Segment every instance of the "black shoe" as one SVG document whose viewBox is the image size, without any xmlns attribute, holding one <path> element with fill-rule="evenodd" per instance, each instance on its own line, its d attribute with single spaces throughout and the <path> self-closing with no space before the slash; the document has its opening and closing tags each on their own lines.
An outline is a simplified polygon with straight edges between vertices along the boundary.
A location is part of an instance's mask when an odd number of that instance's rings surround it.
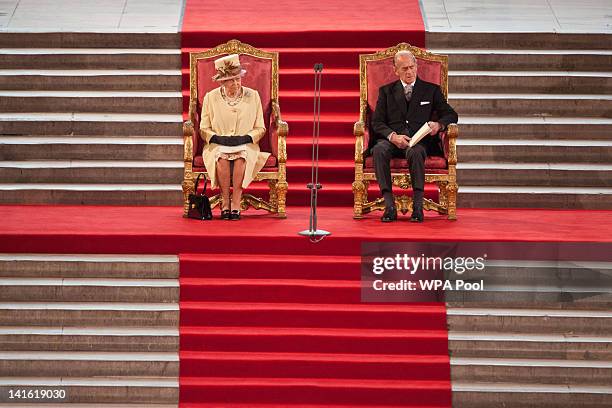
<svg viewBox="0 0 612 408">
<path fill-rule="evenodd" d="M 423 223 L 424 219 L 424 216 L 422 208 L 421 210 L 415 210 L 413 211 L 411 216 L 410 221 L 411 222 Z"/>
<path fill-rule="evenodd" d="M 381 221 L 384 222 L 392 222 L 397 220 L 397 211 L 395 207 L 386 207 L 383 216 L 381 217 Z"/>
<path fill-rule="evenodd" d="M 227 210 L 222 210 L 221 213 L 221 219 L 224 220 L 230 220 L 231 218 L 231 212 L 228 208 Z"/>
<path fill-rule="evenodd" d="M 233 221 L 240 220 L 241 217 L 240 212 L 239 210 L 232 210 L 231 213 L 231 218 L 229 218 Z"/>
</svg>

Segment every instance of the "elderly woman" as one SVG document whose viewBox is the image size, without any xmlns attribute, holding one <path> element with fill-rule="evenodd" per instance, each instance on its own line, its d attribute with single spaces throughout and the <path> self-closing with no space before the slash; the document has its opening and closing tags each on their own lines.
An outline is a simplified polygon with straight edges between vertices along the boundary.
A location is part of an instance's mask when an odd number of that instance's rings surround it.
<svg viewBox="0 0 612 408">
<path fill-rule="evenodd" d="M 242 86 L 241 80 L 246 72 L 240 64 L 239 55 L 233 54 L 214 60 L 216 72 L 212 79 L 221 85 L 206 94 L 203 99 L 200 130 L 201 136 L 206 142 L 203 152 L 203 160 L 213 188 L 219 186 L 221 193 L 221 219 L 230 220 L 239 220 L 242 192 L 251 182 L 265 163 L 270 154 L 261 152 L 258 143 L 265 133 L 265 128 L 261 101 L 258 91 Z M 233 187 L 230 202 L 230 183 Z"/>
</svg>

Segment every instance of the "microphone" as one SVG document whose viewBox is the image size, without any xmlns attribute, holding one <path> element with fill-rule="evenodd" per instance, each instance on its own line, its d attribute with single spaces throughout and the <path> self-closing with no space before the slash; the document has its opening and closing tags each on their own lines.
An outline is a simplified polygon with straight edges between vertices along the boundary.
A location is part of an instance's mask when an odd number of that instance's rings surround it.
<svg viewBox="0 0 612 408">
<path fill-rule="evenodd" d="M 314 107 L 313 130 L 312 156 L 311 177 L 311 182 L 307 184 L 307 188 L 310 189 L 310 206 L 309 229 L 299 232 L 299 235 L 308 236 L 311 242 L 319 242 L 326 236 L 332 234 L 327 231 L 318 229 L 317 226 L 318 221 L 317 216 L 317 208 L 318 190 L 323 187 L 319 181 L 319 148 L 320 122 L 321 82 L 323 67 L 323 63 L 316 63 L 314 66 Z"/>
</svg>

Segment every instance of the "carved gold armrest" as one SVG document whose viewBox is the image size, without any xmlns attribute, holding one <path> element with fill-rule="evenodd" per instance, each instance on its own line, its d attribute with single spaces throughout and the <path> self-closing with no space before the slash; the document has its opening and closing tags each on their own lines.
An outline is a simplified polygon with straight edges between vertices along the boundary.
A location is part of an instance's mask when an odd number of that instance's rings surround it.
<svg viewBox="0 0 612 408">
<path fill-rule="evenodd" d="M 183 123 L 184 148 L 184 162 L 188 162 L 191 163 L 193 159 L 193 146 L 194 128 L 192 120 L 188 120 Z"/>
<path fill-rule="evenodd" d="M 449 166 L 457 164 L 457 152 L 456 143 L 459 133 L 458 125 L 453 123 L 448 125 L 447 130 L 447 136 L 449 139 L 449 149 L 448 162 Z"/>
<path fill-rule="evenodd" d="M 286 138 L 288 134 L 288 126 L 287 122 L 283 121 L 282 119 L 279 105 L 277 101 L 273 100 L 272 103 L 273 118 L 275 130 L 278 136 L 278 159 L 277 157 L 279 163 L 286 163 L 287 156 L 286 151 Z"/>
<path fill-rule="evenodd" d="M 363 164 L 363 150 L 364 144 L 365 126 L 365 122 L 362 120 L 358 120 L 360 121 L 355 122 L 354 126 L 354 130 L 353 130 L 355 138 L 355 154 L 354 159 L 356 164 Z"/>
</svg>

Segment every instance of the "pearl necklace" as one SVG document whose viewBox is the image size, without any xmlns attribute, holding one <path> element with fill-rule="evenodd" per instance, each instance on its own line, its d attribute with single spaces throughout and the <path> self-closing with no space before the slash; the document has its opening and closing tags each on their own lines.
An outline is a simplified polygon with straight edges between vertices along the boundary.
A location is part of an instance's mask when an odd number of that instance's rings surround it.
<svg viewBox="0 0 612 408">
<path fill-rule="evenodd" d="M 241 101 L 244 93 L 242 87 L 241 88 L 236 97 L 232 98 L 226 95 L 224 88 L 225 87 L 221 87 L 221 94 L 225 102 L 231 107 L 238 105 Z"/>
</svg>

